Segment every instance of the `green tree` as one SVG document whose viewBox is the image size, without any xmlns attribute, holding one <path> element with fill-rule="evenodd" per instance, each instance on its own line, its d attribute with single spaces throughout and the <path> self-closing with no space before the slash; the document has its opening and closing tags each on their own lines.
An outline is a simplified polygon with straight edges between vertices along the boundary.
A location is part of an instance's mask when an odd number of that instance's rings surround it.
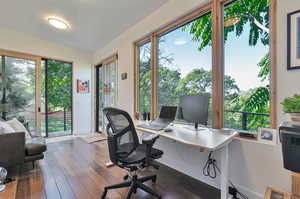
<svg viewBox="0 0 300 199">
<path fill-rule="evenodd" d="M 72 78 L 72 74 L 71 65 L 68 63 L 52 60 L 48 60 L 48 66 L 47 70 L 48 80 L 47 92 L 48 96 L 48 107 L 49 111 L 55 111 L 60 109 L 69 110 L 71 109 L 71 101 L 70 99 L 72 90 L 71 86 Z M 42 98 L 45 99 L 45 85 L 43 85 L 42 88 Z M 43 72 L 45 72 L 45 68 L 43 68 Z M 45 82 L 45 80 L 42 81 Z"/>
<path fill-rule="evenodd" d="M 196 68 L 198 69 L 194 69 L 183 78 L 180 80 L 176 90 L 179 95 L 192 94 L 207 93 L 211 93 L 212 89 L 212 71 L 208 71 L 202 68 Z M 225 94 L 228 99 L 233 99 L 237 96 L 240 91 L 239 87 L 237 86 L 235 81 L 232 77 L 225 75 L 224 80 L 224 92 Z"/>
<path fill-rule="evenodd" d="M 173 70 L 163 66 L 164 65 L 159 65 L 158 72 L 159 73 L 158 78 L 159 80 L 157 96 L 158 94 L 158 101 L 160 105 L 170 105 L 177 106 L 179 102 L 179 99 L 177 90 L 177 86 L 179 83 L 181 77 L 181 73 L 177 70 Z M 157 108 L 160 109 L 160 107 Z"/>
<path fill-rule="evenodd" d="M 30 61 L 27 60 L 8 57 L 5 57 L 5 65 L 1 66 L 1 101 L 6 103 L 6 110 L 7 114 L 5 119 L 11 119 L 15 117 L 22 116 L 21 114 L 29 108 L 28 112 L 29 111 L 34 111 L 35 89 L 35 84 L 32 84 L 32 79 L 35 74 L 34 68 L 35 70 L 34 64 Z M 3 82 L 5 78 L 6 85 L 4 89 L 2 86 Z M 5 89 L 6 93 L 5 94 L 5 100 L 3 97 L 4 95 L 3 90 Z"/>
</svg>

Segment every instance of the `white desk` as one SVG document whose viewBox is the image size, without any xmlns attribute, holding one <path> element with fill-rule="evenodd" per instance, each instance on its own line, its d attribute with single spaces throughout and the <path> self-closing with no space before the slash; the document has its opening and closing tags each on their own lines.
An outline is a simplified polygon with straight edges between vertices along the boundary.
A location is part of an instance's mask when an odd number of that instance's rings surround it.
<svg viewBox="0 0 300 199">
<path fill-rule="evenodd" d="M 169 127 L 174 131 L 168 132 L 151 130 L 139 127 L 137 125 L 143 123 L 137 120 L 136 125 L 136 130 L 139 131 L 148 133 L 157 134 L 165 138 L 170 139 L 176 142 L 182 143 L 192 147 L 196 147 L 203 150 L 212 151 L 221 150 L 221 169 L 220 167 L 221 173 L 220 177 L 221 181 L 221 199 L 228 199 L 228 177 L 229 153 L 228 146 L 230 143 L 238 134 L 236 131 L 232 131 L 219 129 L 207 129 L 202 131 L 194 132 L 186 128 L 185 125 L 179 124 L 175 124 Z"/>
</svg>

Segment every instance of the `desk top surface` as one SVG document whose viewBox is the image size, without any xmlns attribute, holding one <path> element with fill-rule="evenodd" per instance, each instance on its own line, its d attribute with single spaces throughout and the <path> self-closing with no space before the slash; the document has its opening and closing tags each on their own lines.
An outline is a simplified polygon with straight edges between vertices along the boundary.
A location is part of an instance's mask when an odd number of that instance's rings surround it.
<svg viewBox="0 0 300 199">
<path fill-rule="evenodd" d="M 202 149 L 210 151 L 214 151 L 219 149 L 225 146 L 231 142 L 235 136 L 239 134 L 235 131 L 229 130 L 215 129 L 211 129 L 207 128 L 207 129 L 196 132 L 188 129 L 187 125 L 179 124 L 175 124 L 172 126 L 168 126 L 174 131 L 170 132 L 158 131 L 147 129 L 140 127 L 137 126 L 138 124 L 142 124 L 144 122 L 136 121 L 136 125 L 136 130 L 149 133 L 158 134 L 162 137 L 164 137 L 181 143 Z"/>
</svg>

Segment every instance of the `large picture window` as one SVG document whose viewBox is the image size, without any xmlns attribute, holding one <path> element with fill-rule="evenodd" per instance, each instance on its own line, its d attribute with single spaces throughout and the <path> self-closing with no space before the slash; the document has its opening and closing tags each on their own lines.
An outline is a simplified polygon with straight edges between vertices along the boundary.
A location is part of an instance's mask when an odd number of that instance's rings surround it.
<svg viewBox="0 0 300 199">
<path fill-rule="evenodd" d="M 166 105 L 178 106 L 179 102 L 180 96 L 185 95 L 207 93 L 211 94 L 212 88 L 212 50 L 210 42 L 206 42 L 208 38 L 201 37 L 197 38 L 194 34 L 200 30 L 197 29 L 201 28 L 205 31 L 207 37 L 211 38 L 211 13 L 208 13 L 172 31 L 158 37 L 158 49 L 157 84 L 157 101 L 158 99 L 157 111 L 160 111 L 161 106 Z M 211 117 L 209 117 L 209 124 L 211 124 Z"/>
<path fill-rule="evenodd" d="M 274 34 L 275 28 L 275 5 L 273 0 L 250 1 L 242 0 L 229 1 L 212 0 L 204 6 L 167 25 L 149 36 L 147 42 L 142 45 L 135 45 L 138 50 L 136 70 L 136 107 L 135 112 L 155 112 L 152 116 L 157 116 L 162 105 L 179 105 L 179 100 L 182 95 L 206 93 L 211 94 L 211 99 L 208 124 L 215 128 L 227 128 L 247 130 L 256 130 L 262 127 L 276 127 L 276 83 L 274 79 L 276 75 L 276 63 L 273 58 L 276 53 L 276 38 L 271 38 Z"/>
<path fill-rule="evenodd" d="M 225 44 L 224 48 L 225 58 L 225 62 L 224 69 L 225 73 L 224 84 L 225 88 L 224 93 L 224 123 L 225 127 L 230 128 L 248 130 L 255 130 L 261 127 L 269 127 L 270 123 L 269 113 L 270 115 L 270 65 L 269 42 L 269 4 L 267 0 L 257 2 L 251 1 L 237 0 L 224 6 L 224 32 Z"/>
<path fill-rule="evenodd" d="M 138 100 L 139 100 L 138 104 L 139 112 L 142 113 L 147 112 L 151 112 L 151 42 L 148 42 L 138 46 L 138 80 L 139 84 L 138 91 Z"/>
</svg>

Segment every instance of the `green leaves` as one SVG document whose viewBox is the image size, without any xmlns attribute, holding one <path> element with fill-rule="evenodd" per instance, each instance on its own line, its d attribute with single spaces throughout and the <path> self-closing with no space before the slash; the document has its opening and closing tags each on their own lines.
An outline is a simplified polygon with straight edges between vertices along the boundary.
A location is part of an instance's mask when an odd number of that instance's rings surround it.
<svg viewBox="0 0 300 199">
<path fill-rule="evenodd" d="M 267 53 L 260 61 L 258 64 L 259 68 L 260 66 L 260 70 L 258 76 L 260 79 L 261 77 L 261 81 L 270 80 L 270 53 Z"/>
<path fill-rule="evenodd" d="M 72 81 L 72 73 L 71 64 L 63 62 L 52 60 L 48 60 L 48 66 L 47 70 L 48 78 L 48 91 L 47 89 L 48 97 L 48 105 L 49 111 L 54 111 L 60 109 L 64 109 L 69 110 L 71 107 L 71 97 L 72 89 L 71 85 Z M 42 89 L 42 96 L 45 97 L 45 87 L 43 84 Z"/>
<path fill-rule="evenodd" d="M 296 94 L 291 97 L 285 98 L 281 103 L 282 106 L 283 104 L 283 111 L 286 113 L 293 113 L 300 112 L 300 94 Z"/>
<path fill-rule="evenodd" d="M 269 0 L 237 0 L 225 7 L 224 14 L 225 24 L 230 20 L 235 19 L 235 23 L 231 24 L 227 23 L 227 25 L 224 29 L 224 36 L 225 44 L 227 40 L 230 33 L 234 33 L 237 37 L 241 36 L 245 29 L 245 25 L 249 24 L 250 29 L 249 34 L 249 40 L 248 42 L 250 46 L 255 46 L 260 40 L 264 46 L 269 44 L 269 33 L 265 30 L 269 30 Z M 206 47 L 211 45 L 212 22 L 212 18 L 211 13 L 205 15 L 200 17 L 190 24 L 183 26 L 182 31 L 188 31 L 192 36 L 192 40 L 199 44 L 198 49 L 200 51 Z"/>
</svg>

